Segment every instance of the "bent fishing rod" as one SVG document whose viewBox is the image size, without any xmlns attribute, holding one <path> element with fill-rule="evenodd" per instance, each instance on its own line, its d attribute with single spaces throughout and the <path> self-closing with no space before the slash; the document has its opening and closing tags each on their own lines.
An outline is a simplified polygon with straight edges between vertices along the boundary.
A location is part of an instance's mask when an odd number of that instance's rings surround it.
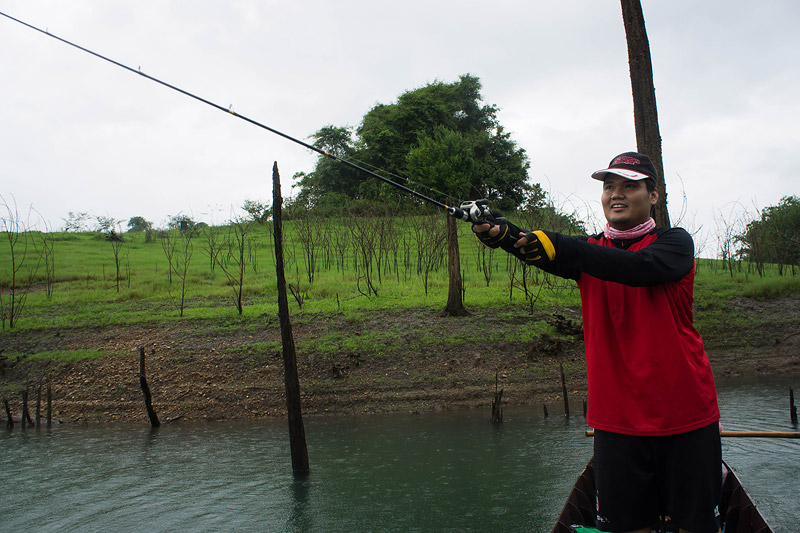
<svg viewBox="0 0 800 533">
<path fill-rule="evenodd" d="M 234 111 L 232 106 L 225 107 L 143 72 L 140 67 L 136 69 L 70 41 L 0 11 L 0 15 L 38 32 L 100 59 L 108 62 L 212 107 L 286 139 L 323 156 L 327 157 L 366 174 L 428 203 L 445 210 L 449 215 L 462 220 L 475 223 L 494 220 L 492 212 L 488 207 L 488 200 L 482 200 L 465 202 L 459 207 L 452 207 L 352 162 L 334 155 L 326 151 Z"/>
</svg>

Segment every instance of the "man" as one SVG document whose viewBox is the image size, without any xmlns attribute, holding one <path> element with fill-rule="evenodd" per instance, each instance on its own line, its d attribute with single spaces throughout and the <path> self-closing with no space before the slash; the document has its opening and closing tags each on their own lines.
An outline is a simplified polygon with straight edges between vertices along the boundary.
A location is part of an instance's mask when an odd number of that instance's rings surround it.
<svg viewBox="0 0 800 533">
<path fill-rule="evenodd" d="M 691 236 L 681 228 L 657 228 L 650 214 L 658 199 L 655 167 L 647 156 L 628 151 L 614 158 L 608 167 L 591 175 L 603 183 L 601 201 L 607 224 L 604 233 L 590 237 L 574 237 L 543 230 L 528 232 L 505 221 L 476 223 L 472 229 L 486 246 L 500 247 L 529 264 L 556 275 L 577 280 L 581 295 L 589 395 L 587 421 L 595 430 L 594 455 L 599 529 L 613 532 L 646 531 L 666 515 L 684 532 L 709 533 L 719 531 L 718 506 L 722 484 L 719 414 L 712 372 L 700 336 L 693 326 L 694 245 Z"/>
</svg>

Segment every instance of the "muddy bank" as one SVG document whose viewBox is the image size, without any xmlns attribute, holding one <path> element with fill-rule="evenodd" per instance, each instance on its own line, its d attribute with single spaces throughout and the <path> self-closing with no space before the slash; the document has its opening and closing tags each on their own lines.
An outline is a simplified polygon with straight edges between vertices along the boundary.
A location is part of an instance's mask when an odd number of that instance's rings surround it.
<svg viewBox="0 0 800 533">
<path fill-rule="evenodd" d="M 381 312 L 360 322 L 339 317 L 295 317 L 293 321 L 304 412 L 344 414 L 402 411 L 425 411 L 468 407 L 489 409 L 497 381 L 507 405 L 532 405 L 561 402 L 560 364 L 565 368 L 571 400 L 580 406 L 587 394 L 579 309 L 548 310 L 531 316 L 528 312 L 504 313 L 502 319 L 488 311 L 476 311 L 468 318 L 442 318 L 434 311 Z M 220 328 L 213 324 L 188 321 L 159 326 L 4 333 L 0 362 L 0 389 L 17 417 L 21 411 L 20 390 L 28 384 L 30 409 L 33 416 L 39 383 L 51 383 L 54 420 L 65 422 L 105 422 L 119 420 L 148 422 L 139 381 L 139 346 L 146 348 L 148 379 L 156 411 L 162 420 L 253 419 L 284 416 L 282 359 L 276 348 L 281 336 L 275 319 L 270 324 Z M 724 313 L 736 320 L 717 318 L 720 309 L 697 309 L 697 320 L 716 376 L 800 374 L 800 296 L 764 302 L 738 299 Z M 18 354 L 90 348 L 111 351 L 110 357 L 66 363 L 19 360 Z M 364 339 L 363 343 L 344 342 L 321 351 L 302 348 L 336 331 L 340 339 Z M 550 324 L 549 332 L 539 336 L 519 334 L 537 320 Z M 381 342 L 371 351 L 376 332 L 392 331 L 391 342 Z"/>
</svg>

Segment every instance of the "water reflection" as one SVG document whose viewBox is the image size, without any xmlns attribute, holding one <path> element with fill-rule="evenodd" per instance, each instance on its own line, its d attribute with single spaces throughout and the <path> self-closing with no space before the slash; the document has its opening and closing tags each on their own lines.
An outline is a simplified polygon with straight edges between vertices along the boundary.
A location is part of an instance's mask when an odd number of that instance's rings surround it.
<svg viewBox="0 0 800 533">
<path fill-rule="evenodd" d="M 288 518 L 285 529 L 287 531 L 314 531 L 313 523 L 307 511 L 309 504 L 310 487 L 311 485 L 307 477 L 301 480 L 296 480 L 290 485 L 291 493 L 290 499 L 291 503 L 291 512 Z"/>
<path fill-rule="evenodd" d="M 548 531 L 578 473 L 591 455 L 591 441 L 581 436 L 586 428 L 581 417 L 542 416 L 541 409 L 507 409 L 503 425 L 491 425 L 488 411 L 305 419 L 312 472 L 307 479 L 297 480 L 292 476 L 285 422 L 192 424 L 182 423 L 154 429 L 139 425 L 58 426 L 0 433 L 3 456 L 0 531 L 172 531 L 176 530 L 301 531 Z M 797 502 L 800 485 L 800 441 L 769 439 L 725 439 L 723 453 L 777 531 L 793 531 L 800 518 Z M 788 413 L 788 389 L 791 379 L 722 381 L 718 384 L 724 424 L 730 430 L 792 430 Z"/>
</svg>

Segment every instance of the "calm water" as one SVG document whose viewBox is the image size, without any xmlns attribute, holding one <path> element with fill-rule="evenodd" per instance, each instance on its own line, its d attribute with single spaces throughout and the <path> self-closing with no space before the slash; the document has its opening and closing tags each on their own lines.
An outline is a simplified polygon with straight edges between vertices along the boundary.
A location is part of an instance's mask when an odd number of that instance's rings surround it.
<svg viewBox="0 0 800 533">
<path fill-rule="evenodd" d="M 292 478 L 285 422 L 173 424 L 154 431 L 142 426 L 59 426 L 0 432 L 3 465 L 0 471 L 0 531 L 479 531 L 549 531 L 575 479 L 591 454 L 591 440 L 583 437 L 584 423 L 580 417 L 544 419 L 541 409 L 506 409 L 504 425 L 495 428 L 488 420 L 488 410 L 415 415 L 377 415 L 346 418 L 306 418 L 306 428 L 312 474 L 305 482 Z M 754 439 L 725 439 L 723 453 L 776 531 L 800 531 L 800 440 Z M 800 391 L 800 378 L 720 382 L 719 389 L 725 429 L 792 430 L 788 412 L 788 386 Z"/>
</svg>

